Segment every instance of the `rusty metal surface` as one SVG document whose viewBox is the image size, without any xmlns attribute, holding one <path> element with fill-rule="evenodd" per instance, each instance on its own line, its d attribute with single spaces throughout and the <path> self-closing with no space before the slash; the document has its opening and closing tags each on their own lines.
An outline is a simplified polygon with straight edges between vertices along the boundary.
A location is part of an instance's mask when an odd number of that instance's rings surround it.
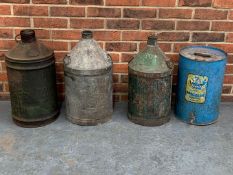
<svg viewBox="0 0 233 175">
<path fill-rule="evenodd" d="M 112 105 L 112 63 L 111 59 L 107 53 L 101 49 L 97 42 L 92 39 L 92 37 L 84 38 L 74 47 L 64 60 L 65 82 L 65 93 L 66 115 L 69 120 L 73 123 L 81 125 L 96 125 L 99 123 L 103 123 L 111 119 L 112 114 L 113 110 Z"/>
<path fill-rule="evenodd" d="M 52 51 L 48 52 L 48 48 L 44 50 L 35 46 L 33 51 L 30 45 L 39 46 L 42 44 L 38 44 L 35 40 L 30 40 L 31 42 L 24 43 L 22 39 L 12 50 L 10 50 L 6 55 L 6 60 L 7 72 L 9 84 L 10 95 L 11 99 L 12 113 L 13 120 L 17 125 L 25 127 L 36 127 L 45 125 L 55 120 L 59 113 L 57 97 L 56 88 L 56 81 L 54 55 Z M 36 55 L 28 55 L 28 53 L 39 53 Z M 19 53 L 17 58 L 17 50 Z M 47 58 L 42 56 L 47 55 Z"/>
<path fill-rule="evenodd" d="M 128 118 L 133 122 L 141 125 L 150 126 L 156 126 L 164 124 L 170 120 L 169 115 L 171 104 L 172 82 L 172 72 L 173 66 L 171 62 L 167 60 L 166 56 L 162 52 L 159 48 L 156 43 L 156 39 L 152 37 L 152 41 L 149 36 L 147 47 L 132 60 L 129 64 L 129 87 L 128 91 L 129 95 L 128 108 Z"/>
</svg>

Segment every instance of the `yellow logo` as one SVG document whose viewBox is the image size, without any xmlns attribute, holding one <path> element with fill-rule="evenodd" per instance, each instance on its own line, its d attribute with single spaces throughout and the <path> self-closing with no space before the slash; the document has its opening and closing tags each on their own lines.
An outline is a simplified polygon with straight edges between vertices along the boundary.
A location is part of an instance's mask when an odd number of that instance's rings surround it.
<svg viewBox="0 0 233 175">
<path fill-rule="evenodd" d="M 207 76 L 203 76 L 191 74 L 189 74 L 187 80 L 186 88 L 186 92 L 185 99 L 188 101 L 195 103 L 203 103 L 205 102 L 206 92 L 208 82 L 208 78 Z"/>
</svg>

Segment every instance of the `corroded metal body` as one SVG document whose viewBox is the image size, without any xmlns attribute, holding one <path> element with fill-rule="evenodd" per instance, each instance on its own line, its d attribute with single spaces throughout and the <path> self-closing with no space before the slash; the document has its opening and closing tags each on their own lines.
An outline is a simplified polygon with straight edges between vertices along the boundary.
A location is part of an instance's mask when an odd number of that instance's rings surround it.
<svg viewBox="0 0 233 175">
<path fill-rule="evenodd" d="M 88 31 L 84 31 L 82 34 L 82 39 L 72 50 L 67 56 L 64 60 L 65 80 L 65 92 L 66 114 L 67 118 L 73 123 L 80 125 L 95 125 L 99 123 L 103 123 L 111 119 L 113 109 L 112 104 L 112 62 L 110 56 L 100 48 L 96 41 L 92 39 L 92 32 Z"/>
<path fill-rule="evenodd" d="M 20 34 L 21 35 L 21 39 L 16 46 L 7 53 L 6 54 L 6 62 L 9 85 L 11 101 L 12 113 L 13 121 L 18 125 L 25 127 L 36 127 L 45 125 L 52 122 L 57 118 L 59 111 L 57 101 L 55 68 L 55 64 L 54 55 L 53 51 L 47 48 L 43 45 L 36 41 L 35 34 L 33 30 L 22 30 Z"/>
<path fill-rule="evenodd" d="M 148 37 L 148 44 L 144 51 L 140 52 L 129 64 L 129 90 L 128 113 L 128 118 L 133 122 L 141 125 L 150 126 L 154 126 L 161 125 L 169 121 L 170 119 L 169 115 L 171 103 L 172 79 L 172 64 L 166 57 L 160 49 L 156 44 L 156 40 L 155 36 Z"/>
</svg>

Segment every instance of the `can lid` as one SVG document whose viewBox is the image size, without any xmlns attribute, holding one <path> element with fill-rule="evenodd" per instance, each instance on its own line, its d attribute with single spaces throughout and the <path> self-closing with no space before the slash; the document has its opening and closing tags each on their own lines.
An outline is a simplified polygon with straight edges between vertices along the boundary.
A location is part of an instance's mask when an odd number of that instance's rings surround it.
<svg viewBox="0 0 233 175">
<path fill-rule="evenodd" d="M 212 62 L 219 61 L 227 58 L 227 54 L 222 50 L 214 47 L 208 46 L 188 46 L 180 50 L 180 55 L 189 59 L 197 61 Z"/>
</svg>

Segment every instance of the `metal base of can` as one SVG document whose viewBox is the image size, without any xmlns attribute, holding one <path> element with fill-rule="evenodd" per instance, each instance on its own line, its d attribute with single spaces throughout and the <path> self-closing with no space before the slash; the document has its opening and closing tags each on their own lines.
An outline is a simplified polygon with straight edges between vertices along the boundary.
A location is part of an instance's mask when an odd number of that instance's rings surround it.
<svg viewBox="0 0 233 175">
<path fill-rule="evenodd" d="M 137 124 L 144 126 L 160 126 L 170 121 L 170 117 L 163 117 L 156 119 L 144 119 L 140 117 L 136 116 L 134 116 L 128 113 L 128 119 L 134 123 Z"/>
<path fill-rule="evenodd" d="M 49 124 L 53 122 L 58 118 L 59 114 L 59 110 L 57 110 L 51 117 L 44 120 L 38 121 L 31 121 L 29 122 L 25 121 L 21 121 L 17 119 L 13 118 L 15 117 L 12 118 L 14 123 L 17 125 L 21 127 L 28 128 L 35 128 L 44 126 Z"/>
<path fill-rule="evenodd" d="M 99 119 L 84 119 L 76 118 L 68 117 L 67 115 L 67 118 L 71 123 L 76 124 L 82 126 L 94 126 L 100 124 L 105 123 L 110 120 L 112 119 L 112 115 L 109 115 L 109 116 Z"/>
<path fill-rule="evenodd" d="M 197 126 L 206 126 L 211 125 L 217 122 L 219 120 L 217 119 L 208 123 L 196 123 L 184 120 L 176 116 L 176 118 L 184 123 Z"/>
</svg>

